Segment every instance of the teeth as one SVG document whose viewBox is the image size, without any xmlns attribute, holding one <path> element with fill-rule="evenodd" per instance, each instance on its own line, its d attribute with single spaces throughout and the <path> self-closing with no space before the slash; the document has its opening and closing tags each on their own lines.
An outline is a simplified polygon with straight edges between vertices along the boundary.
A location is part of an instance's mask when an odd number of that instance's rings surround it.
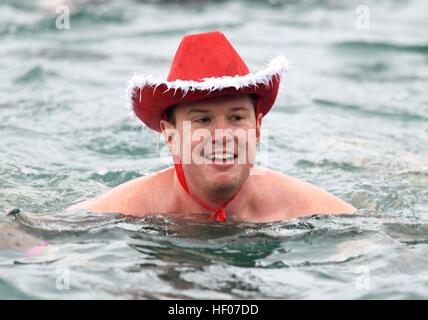
<svg viewBox="0 0 428 320">
<path fill-rule="evenodd" d="M 228 160 L 232 160 L 234 159 L 234 155 L 232 154 L 212 154 L 210 155 L 206 155 L 205 158 L 209 160 L 223 160 L 221 161 Z"/>
</svg>

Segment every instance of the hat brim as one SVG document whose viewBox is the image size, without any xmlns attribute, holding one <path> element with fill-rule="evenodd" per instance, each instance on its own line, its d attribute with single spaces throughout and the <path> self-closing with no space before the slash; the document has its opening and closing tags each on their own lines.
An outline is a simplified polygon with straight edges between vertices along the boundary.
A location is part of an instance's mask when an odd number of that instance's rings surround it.
<svg viewBox="0 0 428 320">
<path fill-rule="evenodd" d="M 264 115 L 268 113 L 275 101 L 278 93 L 281 78 L 288 70 L 288 60 L 283 56 L 279 56 L 270 61 L 266 68 L 254 74 L 250 73 L 243 76 L 238 76 L 232 77 L 228 76 L 212 78 L 206 78 L 201 81 L 192 81 L 184 80 L 168 81 L 160 79 L 156 79 L 152 76 L 136 75 L 132 77 L 128 84 L 127 91 L 128 107 L 131 113 L 131 116 L 135 116 L 150 128 L 161 133 L 160 122 L 166 109 L 176 104 L 186 102 L 198 100 L 212 97 L 230 95 L 253 94 L 258 96 L 259 111 Z"/>
</svg>

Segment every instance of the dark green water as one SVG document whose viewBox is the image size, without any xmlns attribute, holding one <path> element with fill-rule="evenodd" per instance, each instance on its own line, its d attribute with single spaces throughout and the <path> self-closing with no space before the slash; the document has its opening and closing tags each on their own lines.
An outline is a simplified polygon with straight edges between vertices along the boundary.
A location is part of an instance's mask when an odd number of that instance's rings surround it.
<svg viewBox="0 0 428 320">
<path fill-rule="evenodd" d="M 219 3 L 116 1 L 72 1 L 69 31 L 55 28 L 55 1 L 22 1 L 2 0 L 0 7 L 0 298 L 118 299 L 149 298 L 328 298 L 428 298 L 427 256 L 428 252 L 428 31 L 427 6 L 424 1 L 269 1 L 224 1 Z M 131 219 L 121 216 L 63 212 L 70 204 L 99 194 L 125 181 L 168 167 L 169 159 L 158 136 L 130 121 L 124 96 L 127 80 L 136 72 L 166 77 L 172 57 L 183 34 L 221 29 L 234 44 L 253 72 L 263 67 L 267 58 L 284 53 L 294 66 L 285 79 L 274 110 L 264 119 L 263 129 L 268 137 L 269 167 L 317 185 L 348 201 L 361 210 L 354 216 L 315 217 L 271 224 L 215 224 L 158 217 Z M 370 29 L 356 29 L 356 7 L 365 3 L 370 11 Z M 30 257 L 23 252 L 41 238 L 50 244 L 42 254 Z M 15 219 L 5 214 L 14 207 L 22 211 Z"/>
</svg>

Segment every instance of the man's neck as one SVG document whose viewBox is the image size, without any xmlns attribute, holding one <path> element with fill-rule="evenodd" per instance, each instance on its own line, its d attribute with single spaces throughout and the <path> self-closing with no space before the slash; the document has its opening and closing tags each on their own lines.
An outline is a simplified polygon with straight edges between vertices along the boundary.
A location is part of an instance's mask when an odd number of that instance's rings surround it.
<svg viewBox="0 0 428 320">
<path fill-rule="evenodd" d="M 241 185 L 240 189 L 232 190 L 229 192 L 220 193 L 214 197 L 200 193 L 196 192 L 191 187 L 187 181 L 188 186 L 192 195 L 203 201 L 207 205 L 212 208 L 219 208 L 232 197 L 233 197 L 237 191 L 237 194 L 227 207 L 227 211 L 236 211 L 237 207 L 234 203 L 239 203 L 238 199 L 242 198 L 242 194 L 247 193 L 246 189 L 246 184 L 247 180 Z M 200 204 L 190 195 L 185 191 L 179 180 L 174 169 L 173 180 L 173 184 L 177 198 L 184 208 L 190 212 L 205 212 L 209 210 Z"/>
</svg>

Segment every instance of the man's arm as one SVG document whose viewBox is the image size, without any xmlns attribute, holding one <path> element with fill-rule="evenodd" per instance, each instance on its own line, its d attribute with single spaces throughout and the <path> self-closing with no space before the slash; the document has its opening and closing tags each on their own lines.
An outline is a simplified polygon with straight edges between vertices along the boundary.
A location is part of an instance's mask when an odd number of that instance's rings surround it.
<svg viewBox="0 0 428 320">
<path fill-rule="evenodd" d="M 66 210 L 79 209 L 84 209 L 92 212 L 109 213 L 119 213 L 137 216 L 140 216 L 148 213 L 168 211 L 168 188 L 164 187 L 170 185 L 173 178 L 174 171 L 173 166 L 154 173 L 128 181 L 116 187 L 102 195 L 96 198 L 85 201 L 72 206 Z"/>
<path fill-rule="evenodd" d="M 296 203 L 295 214 L 298 216 L 306 216 L 316 214 L 346 214 L 353 213 L 358 210 L 355 207 L 330 193 L 314 185 L 300 180 L 296 178 L 291 178 L 294 182 L 298 194 Z"/>
<path fill-rule="evenodd" d="M 135 179 L 122 184 L 99 196 L 73 205 L 66 209 L 66 211 L 82 209 L 92 212 L 105 213 L 123 213 L 125 214 L 132 210 L 135 205 L 135 201 L 132 201 L 133 197 L 135 200 L 135 194 L 138 190 L 137 185 L 137 180 L 139 179 Z"/>
</svg>

